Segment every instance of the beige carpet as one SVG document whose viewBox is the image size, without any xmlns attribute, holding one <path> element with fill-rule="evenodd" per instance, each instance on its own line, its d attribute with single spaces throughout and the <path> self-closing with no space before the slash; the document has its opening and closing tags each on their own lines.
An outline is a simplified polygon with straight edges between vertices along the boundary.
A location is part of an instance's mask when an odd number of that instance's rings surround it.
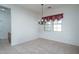
<svg viewBox="0 0 79 59">
<path fill-rule="evenodd" d="M 41 39 L 35 39 L 37 40 L 33 40 L 19 45 L 12 47 L 7 43 L 5 41 L 5 44 L 1 43 L 1 40 L 0 43 L 0 53 L 3 54 L 3 53 L 6 54 L 15 54 L 15 53 L 19 54 L 23 53 L 21 54 L 78 54 L 79 52 L 79 47 L 77 46 L 70 45 L 62 43 L 56 42 L 51 40 Z"/>
</svg>

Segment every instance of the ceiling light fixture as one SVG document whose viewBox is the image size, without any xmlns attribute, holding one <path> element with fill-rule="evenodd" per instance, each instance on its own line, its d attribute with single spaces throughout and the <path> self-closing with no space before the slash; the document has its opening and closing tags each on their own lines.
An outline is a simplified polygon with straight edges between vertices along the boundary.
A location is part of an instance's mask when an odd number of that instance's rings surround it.
<svg viewBox="0 0 79 59">
<path fill-rule="evenodd" d="M 44 4 L 41 4 L 42 8 L 42 14 L 41 19 L 38 23 L 41 25 L 44 25 L 46 23 L 42 18 L 43 16 Z"/>
<path fill-rule="evenodd" d="M 5 11 L 5 9 L 3 8 L 0 9 L 1 11 Z"/>
</svg>

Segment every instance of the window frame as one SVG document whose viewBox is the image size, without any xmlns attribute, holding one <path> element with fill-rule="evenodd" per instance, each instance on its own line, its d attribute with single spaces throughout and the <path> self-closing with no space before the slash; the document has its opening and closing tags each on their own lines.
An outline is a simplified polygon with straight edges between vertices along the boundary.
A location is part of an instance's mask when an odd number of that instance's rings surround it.
<svg viewBox="0 0 79 59">
<path fill-rule="evenodd" d="M 54 20 L 53 27 L 53 31 L 56 32 L 62 32 L 62 20 L 58 20 L 60 21 L 57 20 L 55 22 Z M 55 28 L 56 27 L 58 28 Z"/>
<path fill-rule="evenodd" d="M 50 21 L 45 23 L 44 26 L 44 31 L 51 32 L 51 31 L 56 32 L 62 32 L 62 22 L 64 21 L 60 20 L 59 21 L 57 20 L 53 21 Z M 59 27 L 60 29 L 59 31 L 58 29 Z M 57 28 L 57 29 L 55 28 L 56 26 Z"/>
</svg>

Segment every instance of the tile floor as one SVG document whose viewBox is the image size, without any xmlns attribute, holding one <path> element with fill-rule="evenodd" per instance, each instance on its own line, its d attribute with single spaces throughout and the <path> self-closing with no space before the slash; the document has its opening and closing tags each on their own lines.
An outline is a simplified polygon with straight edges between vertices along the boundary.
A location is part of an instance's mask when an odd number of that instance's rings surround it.
<svg viewBox="0 0 79 59">
<path fill-rule="evenodd" d="M 0 40 L 0 54 L 78 54 L 79 52 L 79 47 L 77 46 L 75 46 L 71 45 L 58 42 L 52 41 L 53 40 L 39 39 L 34 39 L 36 40 L 29 41 L 25 43 L 21 44 L 11 47 L 9 43 L 8 44 L 8 40 Z"/>
</svg>

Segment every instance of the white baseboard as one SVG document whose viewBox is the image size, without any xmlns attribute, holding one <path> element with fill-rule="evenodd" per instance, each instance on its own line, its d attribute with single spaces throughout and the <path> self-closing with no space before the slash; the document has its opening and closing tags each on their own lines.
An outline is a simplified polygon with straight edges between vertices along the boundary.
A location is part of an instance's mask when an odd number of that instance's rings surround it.
<svg viewBox="0 0 79 59">
<path fill-rule="evenodd" d="M 72 42 L 61 41 L 53 39 L 45 38 L 42 37 L 42 39 L 45 39 L 55 41 L 66 44 L 77 46 L 79 46 L 79 44 L 75 43 L 76 42 L 72 43 Z"/>
</svg>

